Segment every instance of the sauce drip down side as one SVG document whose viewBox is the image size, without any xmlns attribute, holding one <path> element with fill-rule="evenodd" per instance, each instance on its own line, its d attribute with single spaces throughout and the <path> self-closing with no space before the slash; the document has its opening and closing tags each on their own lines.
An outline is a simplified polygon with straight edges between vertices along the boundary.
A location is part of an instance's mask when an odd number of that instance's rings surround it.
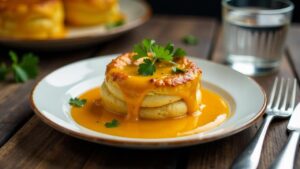
<svg viewBox="0 0 300 169">
<path fill-rule="evenodd" d="M 77 108 L 73 107 L 71 110 L 71 115 L 78 124 L 86 128 L 99 132 L 111 135 L 135 138 L 168 138 L 189 135 L 206 131 L 216 127 L 225 121 L 230 115 L 230 109 L 228 104 L 221 96 L 207 89 L 202 89 L 203 98 L 200 107 L 200 113 L 196 115 L 192 115 L 174 119 L 156 120 L 144 120 L 134 121 L 126 120 L 122 117 L 106 111 L 102 107 L 99 101 L 101 98 L 99 88 L 95 88 L 88 91 L 81 95 L 80 98 L 89 100 L 83 108 Z M 115 128 L 106 128 L 104 123 L 112 121 L 112 119 L 118 120 L 120 125 Z"/>
</svg>

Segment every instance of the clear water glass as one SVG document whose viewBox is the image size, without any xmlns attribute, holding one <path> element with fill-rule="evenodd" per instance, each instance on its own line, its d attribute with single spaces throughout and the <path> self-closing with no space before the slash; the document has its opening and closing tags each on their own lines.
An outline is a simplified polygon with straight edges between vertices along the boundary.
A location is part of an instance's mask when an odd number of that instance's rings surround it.
<svg viewBox="0 0 300 169">
<path fill-rule="evenodd" d="M 226 61 L 232 68 L 244 74 L 253 76 L 266 74 L 275 71 L 279 66 L 283 55 L 288 29 L 291 21 L 291 17 L 294 6 L 293 3 L 287 0 L 222 0 L 223 15 L 224 45 Z"/>
</svg>

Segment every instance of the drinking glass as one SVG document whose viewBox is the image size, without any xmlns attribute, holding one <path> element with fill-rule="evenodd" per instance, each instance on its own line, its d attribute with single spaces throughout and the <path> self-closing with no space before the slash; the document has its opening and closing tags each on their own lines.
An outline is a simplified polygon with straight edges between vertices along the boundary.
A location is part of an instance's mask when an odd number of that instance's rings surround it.
<svg viewBox="0 0 300 169">
<path fill-rule="evenodd" d="M 222 3 L 223 15 L 224 41 L 224 45 L 226 61 L 232 68 L 244 74 L 254 76 L 269 73 L 274 71 L 279 67 L 282 57 L 285 45 L 288 29 L 291 21 L 291 17 L 294 6 L 293 3 L 287 0 L 223 0 Z"/>
</svg>

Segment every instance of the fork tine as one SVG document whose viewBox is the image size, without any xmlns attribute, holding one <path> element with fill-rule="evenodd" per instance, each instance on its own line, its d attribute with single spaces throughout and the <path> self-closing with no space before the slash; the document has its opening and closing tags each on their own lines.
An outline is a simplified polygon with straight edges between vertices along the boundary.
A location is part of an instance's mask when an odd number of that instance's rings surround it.
<svg viewBox="0 0 300 169">
<path fill-rule="evenodd" d="M 279 88 L 279 92 L 277 96 L 276 105 L 275 103 L 274 109 L 278 109 L 279 107 L 279 106 L 281 99 L 282 91 L 284 84 L 284 80 L 285 79 L 281 78 L 280 87 Z"/>
<path fill-rule="evenodd" d="M 290 86 L 290 79 L 288 79 L 286 84 L 284 98 L 283 102 L 280 109 L 282 111 L 286 110 L 286 109 L 287 105 L 286 107 L 287 99 L 288 95 Z"/>
<path fill-rule="evenodd" d="M 297 83 L 296 79 L 294 79 L 293 86 L 292 94 L 290 100 L 291 98 L 290 103 L 291 101 L 289 108 L 287 109 L 292 109 L 293 110 L 295 106 L 296 94 L 296 89 Z"/>
<path fill-rule="evenodd" d="M 267 108 L 270 109 L 273 103 L 273 102 L 275 95 L 276 90 L 278 82 L 278 77 L 276 77 L 274 82 L 270 96 L 269 100 L 270 98 Z"/>
</svg>

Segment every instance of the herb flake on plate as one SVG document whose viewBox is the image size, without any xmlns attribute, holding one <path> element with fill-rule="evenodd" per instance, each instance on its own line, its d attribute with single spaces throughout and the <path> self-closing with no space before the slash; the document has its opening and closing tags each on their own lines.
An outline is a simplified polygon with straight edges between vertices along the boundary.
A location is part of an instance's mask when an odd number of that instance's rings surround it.
<svg viewBox="0 0 300 169">
<path fill-rule="evenodd" d="M 76 97 L 74 98 L 70 98 L 69 103 L 70 105 L 76 107 L 80 108 L 84 106 L 87 102 L 87 100 L 85 99 L 81 99 Z"/>
<path fill-rule="evenodd" d="M 111 23 L 108 23 L 106 26 L 107 29 L 111 29 L 119 27 L 125 24 L 125 21 L 123 20 L 119 20 L 119 21 Z"/>
<path fill-rule="evenodd" d="M 118 127 L 120 123 L 119 122 L 118 120 L 114 119 L 112 121 L 108 122 L 105 123 L 105 127 L 108 128 L 113 128 Z"/>
</svg>

